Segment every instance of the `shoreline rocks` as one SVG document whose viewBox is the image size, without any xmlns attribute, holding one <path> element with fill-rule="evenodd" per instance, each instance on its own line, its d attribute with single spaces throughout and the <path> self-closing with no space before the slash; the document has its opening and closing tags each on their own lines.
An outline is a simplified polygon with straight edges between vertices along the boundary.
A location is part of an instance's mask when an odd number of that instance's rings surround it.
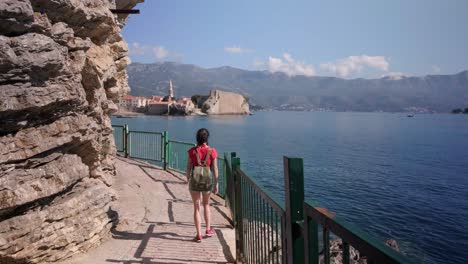
<svg viewBox="0 0 468 264">
<path fill-rule="evenodd" d="M 343 247 L 341 238 L 334 240 L 330 240 L 330 264 L 339 264 L 343 263 Z M 367 264 L 367 259 L 365 255 L 363 255 L 357 250 L 351 246 L 349 248 L 349 258 L 351 264 Z M 389 247 L 398 252 L 400 251 L 397 241 L 392 239 L 388 239 L 385 243 Z M 322 251 L 319 257 L 319 263 L 321 264 L 325 263 L 324 255 Z"/>
</svg>

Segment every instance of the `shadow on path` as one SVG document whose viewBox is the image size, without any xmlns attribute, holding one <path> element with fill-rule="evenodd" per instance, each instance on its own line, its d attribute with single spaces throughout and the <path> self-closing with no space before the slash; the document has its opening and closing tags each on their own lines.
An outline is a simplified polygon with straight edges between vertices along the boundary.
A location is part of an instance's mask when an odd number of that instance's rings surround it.
<svg viewBox="0 0 468 264">
<path fill-rule="evenodd" d="M 170 246 L 165 241 L 157 242 L 157 240 L 185 242 L 186 243 L 193 243 L 193 237 L 188 235 L 183 235 L 173 232 L 164 231 L 158 232 L 158 228 L 165 229 L 171 226 L 185 226 L 185 229 L 189 228 L 191 230 L 195 226 L 192 224 L 176 222 L 171 223 L 157 222 L 158 223 L 148 222 L 151 223 L 148 227 L 145 233 L 134 233 L 112 229 L 112 238 L 120 240 L 131 240 L 140 241 L 134 255 L 135 260 L 128 260 L 106 259 L 107 262 L 127 264 L 142 263 L 142 264 L 165 263 L 159 260 L 164 260 L 169 261 L 166 263 L 186 263 L 192 261 L 203 263 L 224 263 L 219 261 L 212 261 L 200 259 L 197 255 L 184 254 L 183 246 L 179 243 L 175 243 Z M 224 258 L 229 262 L 236 262 L 231 252 L 223 234 L 220 229 L 215 228 L 216 235 L 218 240 L 221 245 Z M 179 254 L 174 258 L 166 255 L 162 256 L 155 255 L 152 257 L 145 256 L 145 251 L 149 246 L 151 254 L 158 251 L 157 246 L 162 247 L 161 251 L 164 250 L 175 251 L 173 252 L 179 251 Z M 214 236 L 213 238 L 209 238 L 214 244 Z M 196 245 L 201 245 L 197 243 Z"/>
</svg>

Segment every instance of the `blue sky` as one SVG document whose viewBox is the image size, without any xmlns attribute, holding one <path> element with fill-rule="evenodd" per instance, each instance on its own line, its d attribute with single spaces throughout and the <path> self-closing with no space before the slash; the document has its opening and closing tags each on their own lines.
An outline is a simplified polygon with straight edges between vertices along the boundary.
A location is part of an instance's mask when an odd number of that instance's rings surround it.
<svg viewBox="0 0 468 264">
<path fill-rule="evenodd" d="M 388 75 L 401 75 L 452 74 L 468 69 L 468 0 L 354 0 L 328 1 L 300 0 L 285 1 L 269 0 L 147 0 L 135 8 L 141 9 L 141 14 L 131 16 L 123 30 L 123 35 L 129 44 L 130 56 L 133 62 L 175 61 L 193 64 L 208 68 L 228 65 L 242 69 L 280 71 L 292 75 L 297 74 L 354 78 L 360 77 L 373 78 Z"/>
</svg>

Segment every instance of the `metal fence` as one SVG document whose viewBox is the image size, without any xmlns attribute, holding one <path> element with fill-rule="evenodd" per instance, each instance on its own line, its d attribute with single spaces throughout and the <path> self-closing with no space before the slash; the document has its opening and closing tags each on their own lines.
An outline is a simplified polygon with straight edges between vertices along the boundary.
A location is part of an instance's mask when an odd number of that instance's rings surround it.
<svg viewBox="0 0 468 264">
<path fill-rule="evenodd" d="M 229 208 L 231 213 L 231 216 L 233 219 L 235 214 L 234 209 L 235 208 L 234 201 L 235 196 L 234 191 L 235 191 L 234 186 L 234 177 L 232 173 L 232 169 L 230 161 L 230 156 L 229 158 L 227 153 L 224 153 L 223 157 L 223 171 L 225 182 L 225 188 L 224 186 L 225 192 L 224 198 L 225 200 L 225 206 Z M 235 153 L 231 153 L 231 157 L 234 157 Z"/>
<path fill-rule="evenodd" d="M 224 158 L 222 156 L 220 157 L 218 156 L 223 154 L 218 154 L 217 162 L 218 168 L 218 183 L 219 187 L 218 190 L 218 195 L 223 198 L 225 198 L 227 190 L 226 191 L 227 185 L 227 181 L 226 176 L 227 178 L 226 171 L 226 166 L 224 162 Z"/>
<path fill-rule="evenodd" d="M 378 241 L 358 228 L 347 223 L 325 208 L 316 207 L 305 201 L 304 206 L 304 235 L 306 258 L 306 263 L 314 263 L 318 264 L 320 260 L 319 255 L 323 259 L 322 263 L 329 264 L 331 260 L 330 247 L 330 236 L 341 239 L 342 263 L 347 264 L 351 263 L 350 254 L 350 247 L 354 248 L 362 254 L 366 256 L 367 263 L 407 263 L 410 261 L 389 247 Z M 321 227 L 321 238 L 320 240 L 319 227 Z M 318 248 L 321 243 L 322 248 Z"/>
<path fill-rule="evenodd" d="M 284 239 L 285 229 L 284 231 L 285 221 L 285 210 L 284 206 L 265 190 L 258 185 L 254 180 L 250 178 L 237 167 L 236 174 L 239 180 L 240 193 L 235 193 L 241 197 L 238 210 L 239 215 L 237 217 L 238 221 L 237 224 L 239 231 L 239 236 L 241 253 L 240 257 L 247 263 L 285 263 L 284 259 L 286 255 Z"/>
<path fill-rule="evenodd" d="M 140 159 L 159 162 L 163 162 L 163 134 L 159 132 L 135 131 L 129 131 L 128 133 L 127 140 L 128 156 L 132 158 Z"/>
<path fill-rule="evenodd" d="M 118 125 L 114 125 L 112 126 L 113 130 L 113 134 L 116 148 L 117 152 L 121 152 L 121 153 L 125 151 L 125 149 L 124 149 L 126 144 L 125 141 L 125 126 Z"/>
<path fill-rule="evenodd" d="M 169 155 L 168 157 L 169 159 L 168 164 L 169 164 L 168 168 L 184 174 L 186 173 L 186 169 L 188 157 L 188 150 L 195 146 L 195 144 L 186 142 L 172 140 L 168 140 Z"/>
<path fill-rule="evenodd" d="M 240 159 L 233 154 L 230 162 L 226 161 L 227 167 L 231 167 L 234 181 L 233 185 L 228 184 L 227 190 L 230 197 L 230 189 L 233 188 L 232 194 L 235 202 L 229 205 L 233 208 L 235 222 L 237 255 L 237 259 L 244 263 L 300 263 L 327 264 L 331 263 L 332 257 L 330 250 L 330 237 L 341 242 L 342 254 L 341 259 L 337 257 L 337 252 L 334 252 L 334 263 L 358 263 L 350 260 L 350 247 L 355 248 L 364 259 L 360 263 L 413 263 L 412 261 L 366 233 L 347 223 L 325 208 L 315 207 L 308 203 L 304 202 L 304 182 L 303 163 L 302 159 L 284 157 L 285 202 L 281 202 L 240 169 Z"/>
</svg>

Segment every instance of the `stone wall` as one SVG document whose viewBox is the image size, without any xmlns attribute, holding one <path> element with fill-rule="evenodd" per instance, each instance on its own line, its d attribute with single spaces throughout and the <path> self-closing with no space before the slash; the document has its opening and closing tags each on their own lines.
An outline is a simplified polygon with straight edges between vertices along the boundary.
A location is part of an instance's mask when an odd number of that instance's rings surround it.
<svg viewBox="0 0 468 264">
<path fill-rule="evenodd" d="M 207 100 L 203 103 L 202 110 L 205 113 L 210 115 L 223 114 L 249 114 L 249 104 L 247 100 L 244 96 L 235 93 L 218 90 L 212 90 Z"/>
<path fill-rule="evenodd" d="M 112 157 L 115 151 L 109 115 L 118 109 L 114 102 L 129 90 L 125 68 L 130 63 L 127 54 L 127 46 L 120 33 L 125 16 L 117 17 L 110 12 L 110 8 L 130 8 L 143 0 L 0 0 L 0 263 L 40 263 L 57 261 L 95 246 L 107 236 L 116 218 L 116 214 L 109 205 L 115 197 L 110 187 L 115 173 Z"/>
</svg>

